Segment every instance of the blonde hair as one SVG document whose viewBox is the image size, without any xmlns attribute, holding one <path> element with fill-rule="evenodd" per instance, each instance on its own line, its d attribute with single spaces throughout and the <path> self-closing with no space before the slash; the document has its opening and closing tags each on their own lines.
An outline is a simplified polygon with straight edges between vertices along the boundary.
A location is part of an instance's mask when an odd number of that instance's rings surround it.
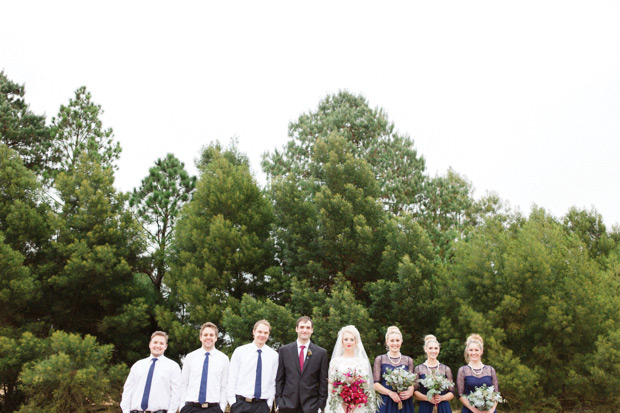
<svg viewBox="0 0 620 413">
<path fill-rule="evenodd" d="M 437 339 L 434 335 L 430 334 L 429 334 L 424 337 L 424 345 L 423 347 L 425 351 L 427 347 L 430 342 L 435 342 L 439 348 L 441 346 Z"/>
<path fill-rule="evenodd" d="M 467 338 L 465 348 L 464 355 L 466 362 L 469 362 L 468 350 L 470 346 L 470 345 L 474 344 L 479 346 L 479 347 L 482 353 L 484 349 L 483 340 L 481 336 L 477 334 L 472 334 Z"/>
<path fill-rule="evenodd" d="M 397 334 L 401 337 L 401 341 L 403 338 L 402 334 L 398 327 L 394 326 L 389 326 L 385 335 L 386 344 L 389 336 L 389 335 L 393 334 Z"/>
</svg>

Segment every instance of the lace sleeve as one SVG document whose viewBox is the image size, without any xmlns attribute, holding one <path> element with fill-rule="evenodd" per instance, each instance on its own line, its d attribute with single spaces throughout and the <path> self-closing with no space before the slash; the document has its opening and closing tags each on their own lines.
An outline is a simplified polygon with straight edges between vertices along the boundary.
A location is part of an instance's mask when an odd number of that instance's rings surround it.
<svg viewBox="0 0 620 413">
<path fill-rule="evenodd" d="M 453 382 L 454 382 L 453 376 L 451 370 L 448 366 L 445 366 L 445 375 L 447 379 Z M 448 390 L 454 394 L 455 393 L 455 389 L 456 388 L 452 387 Z"/>
<path fill-rule="evenodd" d="M 336 359 L 332 359 L 329 364 L 328 375 L 328 380 L 331 382 L 337 369 L 337 357 Z"/>
<path fill-rule="evenodd" d="M 414 358 L 408 357 L 408 371 L 413 372 L 414 368 L 414 363 L 413 359 Z"/>
<path fill-rule="evenodd" d="M 419 391 L 420 386 L 419 382 L 420 376 L 420 364 L 413 369 L 413 373 L 415 374 L 415 378 L 414 391 Z"/>
<path fill-rule="evenodd" d="M 377 356 L 374 362 L 373 369 L 373 379 L 375 383 L 380 382 L 381 380 L 381 356 Z"/>
<path fill-rule="evenodd" d="M 494 368 L 490 366 L 492 381 L 495 391 L 499 391 L 498 381 L 495 369 Z"/>
<path fill-rule="evenodd" d="M 463 396 L 464 392 L 465 366 L 463 366 L 459 368 L 457 375 L 457 383 L 456 381 L 458 397 Z"/>
</svg>

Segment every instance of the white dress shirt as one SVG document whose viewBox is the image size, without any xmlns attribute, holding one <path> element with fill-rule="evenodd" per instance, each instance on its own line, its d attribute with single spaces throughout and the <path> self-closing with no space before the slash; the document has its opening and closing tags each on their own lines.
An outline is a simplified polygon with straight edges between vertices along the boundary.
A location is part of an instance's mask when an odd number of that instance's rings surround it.
<svg viewBox="0 0 620 413">
<path fill-rule="evenodd" d="M 228 381 L 229 359 L 225 354 L 215 348 L 210 351 L 206 393 L 206 402 L 211 403 L 219 403 L 222 411 L 225 411 L 227 400 L 226 386 Z M 181 408 L 187 402 L 198 402 L 202 373 L 206 350 L 200 348 L 188 354 L 183 361 L 183 365 L 181 377 Z"/>
<path fill-rule="evenodd" d="M 121 403 L 120 405 L 123 413 L 128 413 L 132 410 L 142 410 L 141 404 L 148 374 L 153 358 L 159 359 L 155 363 L 148 402 L 148 410 L 156 411 L 159 410 L 166 410 L 169 412 L 176 412 L 179 407 L 181 370 L 178 364 L 162 355 L 158 357 L 150 357 L 140 360 L 133 365 L 124 386 Z"/>
<path fill-rule="evenodd" d="M 229 371 L 228 386 L 228 401 L 231 406 L 236 402 L 236 394 L 248 398 L 254 398 L 258 352 L 259 348 L 253 342 L 239 347 L 234 352 L 231 359 Z M 268 406 L 272 405 L 275 394 L 275 382 L 278 365 L 278 353 L 265 344 L 261 349 L 261 399 L 266 399 Z"/>
<path fill-rule="evenodd" d="M 310 343 L 310 341 L 307 341 L 309 342 L 305 344 L 301 344 L 298 339 L 297 342 L 297 348 L 298 358 L 301 350 L 302 351 L 304 352 L 304 356 L 303 357 L 305 363 L 307 357 L 307 353 L 309 349 Z M 301 347 L 302 345 L 306 347 L 302 350 Z"/>
</svg>

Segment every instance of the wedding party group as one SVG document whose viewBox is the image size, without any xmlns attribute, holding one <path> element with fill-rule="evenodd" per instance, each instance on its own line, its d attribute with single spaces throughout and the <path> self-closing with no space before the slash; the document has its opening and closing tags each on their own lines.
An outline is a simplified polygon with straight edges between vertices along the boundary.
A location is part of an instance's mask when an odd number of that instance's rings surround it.
<svg viewBox="0 0 620 413">
<path fill-rule="evenodd" d="M 120 407 L 124 413 L 199 413 L 223 413 L 229 405 L 231 413 L 269 413 L 272 409 L 279 413 L 414 413 L 417 399 L 419 413 L 452 413 L 449 402 L 457 395 L 462 403 L 462 412 L 495 413 L 497 404 L 503 401 L 498 389 L 497 375 L 493 367 L 483 364 L 482 359 L 484 348 L 483 339 L 474 333 L 467 338 L 464 353 L 467 364 L 459 368 L 455 385 L 450 368 L 439 362 L 440 344 L 434 335 L 426 335 L 423 346 L 427 357 L 422 364 L 415 366 L 412 358 L 400 353 L 404 335 L 396 326 L 389 327 L 385 335 L 386 353 L 376 357 L 372 366 L 367 355 L 358 329 L 354 325 L 345 326 L 340 330 L 330 359 L 326 350 L 311 341 L 314 325 L 311 317 L 301 316 L 296 323 L 297 340 L 275 350 L 266 345 L 272 327 L 267 320 L 258 320 L 253 327 L 253 341 L 235 349 L 231 358 L 215 348 L 219 332 L 215 324 L 208 322 L 201 326 L 199 337 L 202 346 L 184 357 L 182 370 L 176 362 L 163 356 L 168 343 L 167 333 L 160 331 L 153 332 L 149 343 L 150 357 L 138 361 L 132 367 L 125 383 Z"/>
</svg>

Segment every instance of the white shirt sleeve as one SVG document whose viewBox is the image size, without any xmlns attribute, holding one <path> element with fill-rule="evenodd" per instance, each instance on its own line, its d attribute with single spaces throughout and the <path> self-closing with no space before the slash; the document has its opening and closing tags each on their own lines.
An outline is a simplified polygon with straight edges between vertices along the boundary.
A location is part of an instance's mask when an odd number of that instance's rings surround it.
<svg viewBox="0 0 620 413">
<path fill-rule="evenodd" d="M 181 371 L 180 367 L 176 362 L 170 361 L 175 364 L 171 367 L 170 388 L 170 403 L 168 408 L 168 412 L 176 412 L 181 408 L 180 395 Z"/>
<path fill-rule="evenodd" d="M 132 367 L 124 385 L 120 406 L 123 413 L 130 413 L 130 407 L 132 395 L 134 391 L 136 383 L 136 371 L 135 373 L 136 363 Z"/>
<path fill-rule="evenodd" d="M 238 377 L 240 364 L 241 354 L 241 347 L 237 347 L 234 351 L 230 361 L 229 368 L 227 390 L 227 397 L 228 403 L 231 407 L 236 401 L 236 388 Z"/>
</svg>

